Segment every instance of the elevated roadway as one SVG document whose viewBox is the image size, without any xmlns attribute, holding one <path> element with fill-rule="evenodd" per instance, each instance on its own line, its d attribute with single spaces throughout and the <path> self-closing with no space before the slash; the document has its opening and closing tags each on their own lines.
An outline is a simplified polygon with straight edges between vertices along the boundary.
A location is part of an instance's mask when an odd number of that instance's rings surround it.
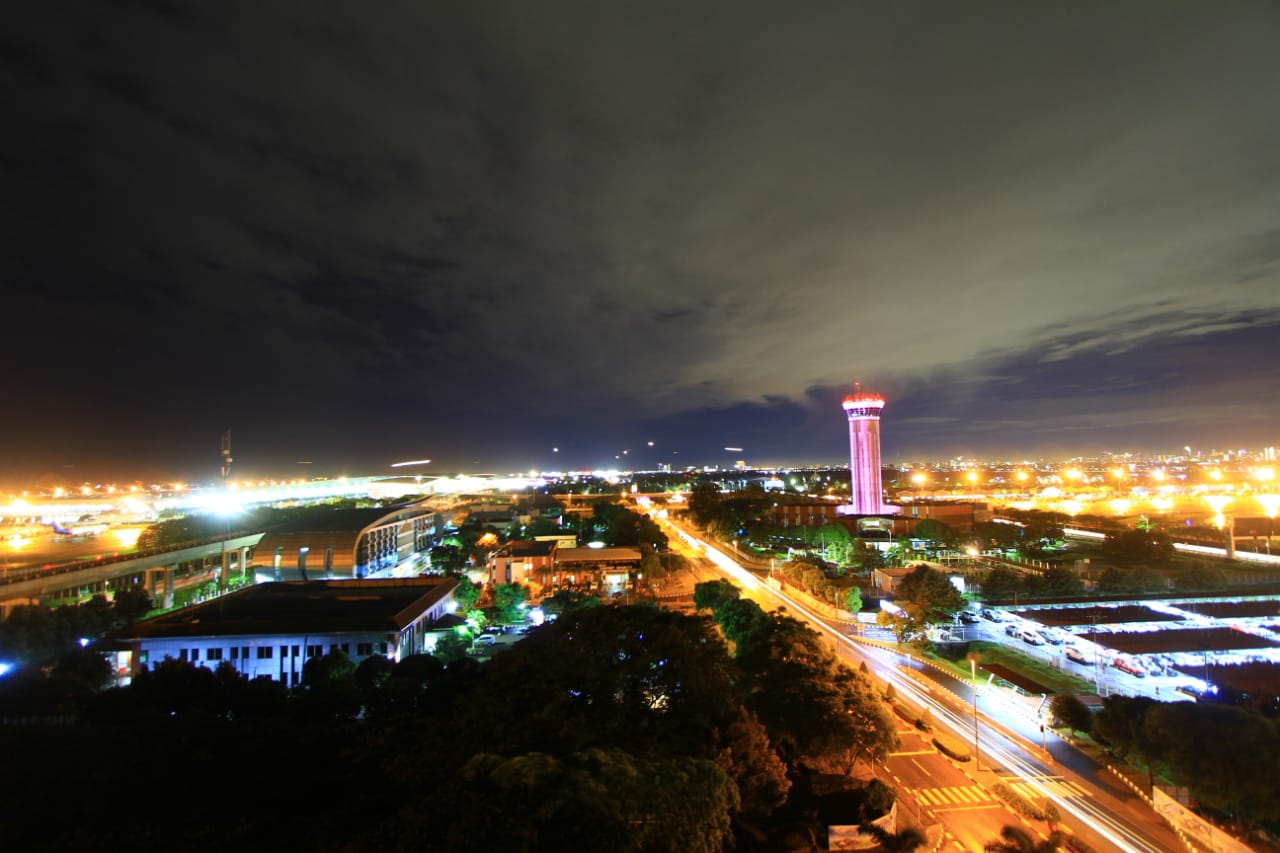
<svg viewBox="0 0 1280 853">
<path fill-rule="evenodd" d="M 175 578 L 179 565 L 196 563 L 204 568 L 216 556 L 221 566 L 221 580 L 225 584 L 233 567 L 246 572 L 248 565 L 248 553 L 261 540 L 263 532 L 243 533 L 185 544 L 170 548 L 77 562 L 45 568 L 30 568 L 7 570 L 0 574 L 0 607 L 9 608 L 18 604 L 44 601 L 69 592 L 104 592 L 115 580 L 140 578 L 149 592 L 162 607 L 172 607 Z"/>
</svg>

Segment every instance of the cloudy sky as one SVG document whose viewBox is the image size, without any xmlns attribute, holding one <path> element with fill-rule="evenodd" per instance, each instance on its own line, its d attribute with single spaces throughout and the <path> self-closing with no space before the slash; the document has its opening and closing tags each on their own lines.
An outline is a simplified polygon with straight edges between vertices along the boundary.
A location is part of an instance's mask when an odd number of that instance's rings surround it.
<svg viewBox="0 0 1280 853">
<path fill-rule="evenodd" d="M 130 3 L 34 4 L 0 30 L 0 83 L 10 127 L 0 138 L 4 410 L 0 417 L 0 477 L 213 476 L 222 430 L 230 428 L 241 473 L 324 474 L 382 471 L 394 460 L 432 458 L 431 471 L 600 467 L 628 448 L 632 465 L 841 460 L 847 447 L 839 401 L 856 380 L 888 397 L 883 427 L 886 459 L 1280 445 L 1280 17 L 1275 3 L 622 3 L 505 3 Z"/>
</svg>

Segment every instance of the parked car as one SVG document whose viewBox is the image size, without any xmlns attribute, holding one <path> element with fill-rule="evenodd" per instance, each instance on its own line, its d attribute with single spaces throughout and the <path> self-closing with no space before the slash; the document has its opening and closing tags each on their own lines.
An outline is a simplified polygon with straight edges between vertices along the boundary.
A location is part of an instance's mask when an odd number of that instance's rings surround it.
<svg viewBox="0 0 1280 853">
<path fill-rule="evenodd" d="M 1039 646 L 1044 644 L 1044 638 L 1038 633 L 1029 629 L 1023 629 L 1018 635 L 1022 641 L 1034 646 Z"/>
<path fill-rule="evenodd" d="M 976 624 L 980 622 L 980 618 L 976 612 L 966 610 L 960 612 L 959 617 L 961 621 L 967 624 Z"/>
<path fill-rule="evenodd" d="M 1039 634 L 1049 643 L 1053 645 L 1063 645 L 1065 638 L 1061 633 L 1055 630 L 1049 629 L 1039 631 Z"/>
<path fill-rule="evenodd" d="M 1124 658 L 1116 657 L 1112 665 L 1117 669 L 1135 676 L 1136 677 L 1146 677 L 1146 671 L 1135 663 Z"/>
<path fill-rule="evenodd" d="M 1007 625 L 1006 626 L 1005 631 L 1006 635 L 1013 637 L 1019 636 L 1023 629 L 1016 623 Z"/>
<path fill-rule="evenodd" d="M 981 617 L 996 623 L 1003 621 L 1000 617 L 1000 611 L 990 609 L 981 610 Z"/>
<path fill-rule="evenodd" d="M 484 633 L 474 639 L 472 645 L 474 647 L 484 647 L 493 646 L 496 642 L 497 638 L 496 635 L 488 633 Z"/>
<path fill-rule="evenodd" d="M 1090 662 L 1088 658 L 1083 651 L 1073 646 L 1070 646 L 1065 649 L 1064 654 L 1068 659 L 1078 663 L 1085 664 Z"/>
</svg>

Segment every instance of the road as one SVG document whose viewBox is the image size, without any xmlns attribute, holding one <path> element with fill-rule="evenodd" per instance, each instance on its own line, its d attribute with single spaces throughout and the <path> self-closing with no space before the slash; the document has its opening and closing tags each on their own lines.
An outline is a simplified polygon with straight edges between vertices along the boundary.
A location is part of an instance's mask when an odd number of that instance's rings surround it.
<svg viewBox="0 0 1280 853">
<path fill-rule="evenodd" d="M 947 828 L 951 849 L 980 851 L 1005 823 L 1020 823 L 988 793 L 994 784 L 1003 781 L 1040 803 L 1053 801 L 1062 816 L 1062 824 L 1097 850 L 1166 851 L 1186 849 L 1180 839 L 1139 797 L 1069 745 L 1053 737 L 1046 752 L 1040 748 L 1040 722 L 1001 695 L 978 690 L 980 767 L 972 778 L 938 754 L 896 755 L 888 769 L 901 780 L 901 787 Z M 854 642 L 843 627 L 830 625 L 782 592 L 773 589 L 738 564 L 731 555 L 710 544 L 689 529 L 667 522 L 679 537 L 692 544 L 724 576 L 740 585 L 750 598 L 783 607 L 829 639 L 842 659 L 854 666 L 865 661 L 875 677 L 894 686 L 899 695 L 916 706 L 929 708 L 936 726 L 963 742 L 972 742 L 974 694 L 970 684 L 913 661 L 903 670 L 904 657 L 896 652 Z M 955 772 L 970 781 L 961 784 Z"/>
</svg>

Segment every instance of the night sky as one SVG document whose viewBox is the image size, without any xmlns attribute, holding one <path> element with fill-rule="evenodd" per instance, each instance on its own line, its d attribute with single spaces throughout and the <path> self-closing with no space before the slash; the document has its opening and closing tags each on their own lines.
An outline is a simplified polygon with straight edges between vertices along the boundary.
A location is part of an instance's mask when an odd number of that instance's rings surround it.
<svg viewBox="0 0 1280 853">
<path fill-rule="evenodd" d="M 856 380 L 888 397 L 883 430 L 886 460 L 1280 445 L 1280 6 L 1270 2 L 928 3 L 516 3 L 28 3 L 0 29 L 0 83 L 8 126 L 0 137 L 3 398 L 0 478 L 215 477 L 221 431 L 231 428 L 238 473 L 301 476 L 384 472 L 396 460 L 432 458 L 422 473 L 600 467 L 657 465 L 848 461 L 841 400 Z"/>
</svg>

